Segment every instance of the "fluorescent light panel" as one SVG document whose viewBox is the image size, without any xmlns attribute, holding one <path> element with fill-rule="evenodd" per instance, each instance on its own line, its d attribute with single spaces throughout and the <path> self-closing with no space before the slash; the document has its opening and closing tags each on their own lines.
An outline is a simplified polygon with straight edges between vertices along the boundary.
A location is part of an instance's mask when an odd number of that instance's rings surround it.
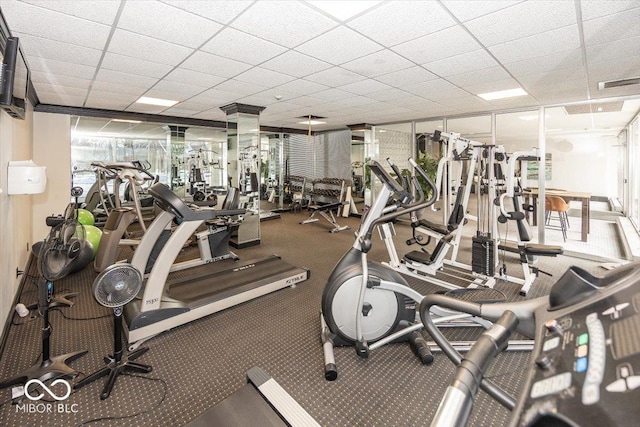
<svg viewBox="0 0 640 427">
<path fill-rule="evenodd" d="M 146 97 L 142 96 L 135 102 L 138 103 L 153 105 L 164 106 L 169 107 L 174 105 L 178 103 L 178 101 L 168 100 L 156 98 Z"/>
<path fill-rule="evenodd" d="M 118 122 L 127 123 L 138 124 L 142 122 L 138 120 L 120 119 L 112 119 L 113 122 Z"/>
<path fill-rule="evenodd" d="M 312 125 L 310 126 L 316 125 L 325 124 L 327 123 L 322 121 L 316 120 L 305 120 L 307 121 L 303 121 L 299 122 L 299 124 Z"/>
<path fill-rule="evenodd" d="M 517 89 L 512 89 L 500 91 L 478 94 L 478 96 L 487 101 L 501 99 L 528 95 L 528 93 L 521 88 L 515 88 Z"/>
</svg>

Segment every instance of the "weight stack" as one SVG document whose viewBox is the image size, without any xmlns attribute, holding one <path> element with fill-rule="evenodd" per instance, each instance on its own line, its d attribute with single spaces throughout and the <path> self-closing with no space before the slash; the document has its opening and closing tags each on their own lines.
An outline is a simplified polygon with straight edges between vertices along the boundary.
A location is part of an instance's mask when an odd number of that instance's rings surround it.
<svg viewBox="0 0 640 427">
<path fill-rule="evenodd" d="M 473 272 L 487 276 L 493 276 L 495 268 L 495 243 L 493 239 L 483 236 L 474 236 L 472 239 L 472 270 Z"/>
</svg>

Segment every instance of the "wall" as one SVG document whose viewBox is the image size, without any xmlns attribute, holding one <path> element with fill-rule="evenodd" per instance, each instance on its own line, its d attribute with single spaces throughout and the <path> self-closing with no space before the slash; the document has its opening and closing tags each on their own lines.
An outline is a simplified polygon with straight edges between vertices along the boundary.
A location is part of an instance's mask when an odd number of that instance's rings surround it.
<svg viewBox="0 0 640 427">
<path fill-rule="evenodd" d="M 45 223 L 45 218 L 49 215 L 63 213 L 70 200 L 71 176 L 71 165 L 70 136 L 71 122 L 70 115 L 45 113 L 33 113 L 33 158 L 36 163 L 47 168 L 47 189 L 43 194 L 33 195 L 33 216 L 32 233 L 36 241 L 45 238 L 49 230 Z"/>
<path fill-rule="evenodd" d="M 32 201 L 34 196 L 24 195 L 10 195 L 6 194 L 7 186 L 7 172 L 8 162 L 12 160 L 28 160 L 32 158 L 32 133 L 33 113 L 29 105 L 24 120 L 13 119 L 3 111 L 0 111 L 0 190 L 0 224 L 2 224 L 0 235 L 0 320 L 3 325 L 8 316 L 13 310 L 13 301 L 21 278 L 16 278 L 16 267 L 24 271 L 32 242 L 31 226 L 32 218 Z"/>
</svg>

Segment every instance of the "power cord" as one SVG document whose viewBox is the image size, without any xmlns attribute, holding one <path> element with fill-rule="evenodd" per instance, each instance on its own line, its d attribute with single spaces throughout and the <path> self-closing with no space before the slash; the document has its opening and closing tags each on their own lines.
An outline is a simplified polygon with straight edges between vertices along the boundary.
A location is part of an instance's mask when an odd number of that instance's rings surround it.
<svg viewBox="0 0 640 427">
<path fill-rule="evenodd" d="M 163 394 L 158 403 L 151 408 L 146 410 L 135 413 L 130 415 L 107 417 L 103 417 L 91 419 L 82 422 L 76 425 L 76 427 L 87 425 L 87 424 L 102 421 L 114 420 L 118 420 L 136 417 L 144 414 L 149 413 L 159 408 L 165 400 L 167 395 L 168 389 L 167 382 L 160 378 L 147 377 L 140 375 L 128 373 L 122 373 L 125 375 L 136 378 L 139 378 L 151 381 L 160 382 L 163 386 Z"/>
</svg>

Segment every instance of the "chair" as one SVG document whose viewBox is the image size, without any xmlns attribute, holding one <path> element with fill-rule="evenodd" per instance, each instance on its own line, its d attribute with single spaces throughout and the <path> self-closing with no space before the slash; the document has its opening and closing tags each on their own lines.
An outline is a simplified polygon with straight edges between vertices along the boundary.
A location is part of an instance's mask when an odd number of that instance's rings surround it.
<svg viewBox="0 0 640 427">
<path fill-rule="evenodd" d="M 545 196 L 545 207 L 546 215 L 545 222 L 548 226 L 552 218 L 552 213 L 557 212 L 564 241 L 566 242 L 567 236 L 567 230 L 569 227 L 569 221 L 567 213 L 569 209 L 569 204 L 562 198 L 558 196 Z"/>
</svg>

